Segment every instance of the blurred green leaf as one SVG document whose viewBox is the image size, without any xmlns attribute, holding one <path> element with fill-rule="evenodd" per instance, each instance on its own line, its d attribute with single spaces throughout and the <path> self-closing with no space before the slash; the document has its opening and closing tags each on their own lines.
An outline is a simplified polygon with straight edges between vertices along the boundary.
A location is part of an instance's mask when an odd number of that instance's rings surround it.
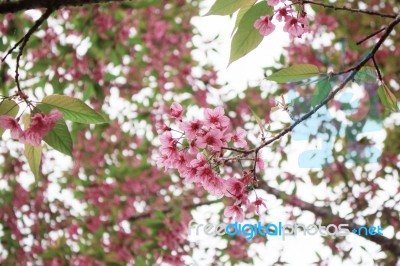
<svg viewBox="0 0 400 266">
<path fill-rule="evenodd" d="M 58 109 L 59 111 L 63 113 L 65 120 L 69 120 L 75 122 L 87 124 L 92 124 L 107 123 L 103 116 L 84 103 L 84 102 L 78 99 L 67 96 L 61 95 L 51 95 L 45 97 L 42 101 L 42 103 Z"/>
<path fill-rule="evenodd" d="M 27 159 L 29 166 L 35 177 L 36 181 L 39 179 L 40 167 L 42 152 L 42 148 L 39 144 L 39 146 L 34 146 L 30 144 L 25 144 L 25 155 Z M 25 115 L 23 120 L 25 128 L 25 129 L 29 127 L 30 123 L 30 117 L 29 115 Z"/>
<path fill-rule="evenodd" d="M 355 81 L 358 82 L 374 83 L 377 81 L 377 77 L 375 68 L 369 67 L 362 67 L 357 73 L 354 78 Z"/>
<path fill-rule="evenodd" d="M 317 66 L 310 64 L 297 64 L 299 65 L 294 65 L 287 68 L 285 68 L 267 77 L 268 80 L 274 81 L 278 83 L 294 82 L 303 80 L 320 75 L 321 74 Z"/>
<path fill-rule="evenodd" d="M 0 102 L 0 116 L 6 115 L 14 117 L 16 117 L 19 111 L 19 106 L 13 100 L 5 99 L 4 100 Z M 4 129 L 0 127 L 0 137 L 3 135 L 4 131 Z"/>
<path fill-rule="evenodd" d="M 318 82 L 316 86 L 316 90 L 312 98 L 311 105 L 313 107 L 321 103 L 329 94 L 332 90 L 332 86 L 328 78 L 325 78 Z"/>
<path fill-rule="evenodd" d="M 251 0 L 253 1 L 248 1 L 248 3 L 240 8 L 239 12 L 238 13 L 236 18 L 235 25 L 232 31 L 232 35 L 234 34 L 239 25 L 239 24 L 243 17 L 251 7 L 252 6 L 253 6 L 256 1 L 257 0 Z"/>
<path fill-rule="evenodd" d="M 259 32 L 254 26 L 255 21 L 264 15 L 272 14 L 273 9 L 264 2 L 261 2 L 257 4 L 252 6 L 243 16 L 239 23 L 238 29 L 232 39 L 230 56 L 229 65 L 233 62 L 246 55 L 253 50 L 260 44 L 264 37 Z"/>
<path fill-rule="evenodd" d="M 216 0 L 216 2 L 215 2 L 205 16 L 210 15 L 222 15 L 222 16 L 226 15 L 230 15 L 237 11 L 238 9 L 252 1 L 253 0 Z"/>
<path fill-rule="evenodd" d="M 385 107 L 388 110 L 392 112 L 397 112 L 400 110 L 399 109 L 396 97 L 391 91 L 385 84 L 383 84 L 379 86 L 378 90 L 378 94 L 380 99 L 382 103 Z"/>
</svg>

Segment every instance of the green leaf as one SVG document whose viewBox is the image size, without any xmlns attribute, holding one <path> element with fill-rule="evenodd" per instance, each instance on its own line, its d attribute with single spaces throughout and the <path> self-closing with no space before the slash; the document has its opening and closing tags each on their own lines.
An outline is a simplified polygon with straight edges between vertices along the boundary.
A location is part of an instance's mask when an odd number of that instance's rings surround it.
<svg viewBox="0 0 400 266">
<path fill-rule="evenodd" d="M 378 91 L 378 95 L 383 105 L 384 105 L 387 110 L 394 112 L 398 112 L 400 110 L 399 109 L 396 97 L 391 91 L 385 84 L 383 84 L 379 86 Z"/>
<path fill-rule="evenodd" d="M 321 80 L 317 83 L 316 88 L 316 90 L 314 94 L 311 102 L 311 106 L 313 107 L 321 103 L 329 94 L 332 90 L 332 86 L 328 78 Z"/>
<path fill-rule="evenodd" d="M 316 76 L 320 74 L 318 67 L 314 65 L 308 64 L 301 64 L 297 65 L 294 65 L 287 68 L 281 70 L 267 77 L 268 80 L 274 81 L 278 83 L 294 82 L 299 81 L 310 78 Z"/>
<path fill-rule="evenodd" d="M 375 69 L 371 67 L 362 67 L 357 73 L 354 78 L 355 81 L 358 82 L 374 83 L 377 81 L 377 77 Z"/>
<path fill-rule="evenodd" d="M 250 1 L 245 5 L 241 7 L 238 13 L 236 18 L 235 25 L 232 31 L 232 35 L 233 35 L 238 27 L 240 22 L 245 14 L 251 7 L 256 1 L 257 0 L 254 0 Z"/>
<path fill-rule="evenodd" d="M 212 6 L 205 16 L 210 15 L 222 15 L 222 16 L 226 15 L 230 15 L 232 14 L 240 8 L 245 5 L 252 1 L 250 0 L 216 0 L 216 1 Z"/>
<path fill-rule="evenodd" d="M 0 116 L 5 115 L 16 117 L 19 111 L 19 106 L 12 100 L 6 99 L 1 102 L 0 103 Z M 5 130 L 4 129 L 0 127 L 0 137 L 2 136 Z"/>
<path fill-rule="evenodd" d="M 67 155 L 72 156 L 72 140 L 71 135 L 67 126 L 64 120 L 60 118 L 57 122 L 53 128 L 43 139 L 47 144 L 56 150 Z"/>
<path fill-rule="evenodd" d="M 103 116 L 84 103 L 84 102 L 78 99 L 67 96 L 61 95 L 51 95 L 45 97 L 42 101 L 42 103 L 58 109 L 59 111 L 63 113 L 63 119 L 68 120 L 75 122 L 87 124 L 92 124 L 107 123 Z"/>
<path fill-rule="evenodd" d="M 260 2 L 250 8 L 243 16 L 239 23 L 238 28 L 235 34 L 232 39 L 230 57 L 229 64 L 235 61 L 244 56 L 256 48 L 260 44 L 264 37 L 259 32 L 254 26 L 255 21 L 262 16 L 267 15 L 271 15 L 273 11 L 273 8 L 269 6 L 264 2 Z"/>
<path fill-rule="evenodd" d="M 56 150 L 67 155 L 72 156 L 72 140 L 71 135 L 67 126 L 64 119 L 59 119 L 53 128 L 43 139 L 47 144 Z M 43 112 L 48 114 L 51 110 L 52 109 L 49 105 L 41 104 L 37 106 L 36 107 L 36 108 Z"/>
<path fill-rule="evenodd" d="M 136 256 L 135 259 L 135 265 L 140 266 L 145 266 L 147 265 L 145 259 L 144 259 L 141 257 Z"/>
<path fill-rule="evenodd" d="M 42 153 L 42 148 L 39 144 L 39 146 L 34 146 L 30 144 L 25 144 L 25 155 L 27 159 L 29 166 L 34 175 L 36 180 L 40 179 L 39 178 L 40 169 L 40 165 Z M 23 121 L 24 119 L 24 123 L 25 129 L 29 127 L 30 122 L 30 118 L 29 115 L 25 115 Z"/>
</svg>

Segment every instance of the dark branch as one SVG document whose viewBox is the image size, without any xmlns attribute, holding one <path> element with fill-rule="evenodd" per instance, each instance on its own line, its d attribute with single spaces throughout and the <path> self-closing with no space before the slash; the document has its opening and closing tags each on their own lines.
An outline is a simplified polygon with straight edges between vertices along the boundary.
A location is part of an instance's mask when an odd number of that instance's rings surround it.
<svg viewBox="0 0 400 266">
<path fill-rule="evenodd" d="M 128 2 L 128 0 L 21 0 L 19 1 L 13 1 L 0 3 L 0 14 L 14 13 L 26 10 L 35 9 L 41 9 L 43 8 L 56 10 L 65 7 L 74 7 L 87 5 L 107 3 L 122 2 Z"/>
<path fill-rule="evenodd" d="M 309 211 L 313 213 L 318 217 L 330 220 L 339 219 L 341 224 L 348 224 L 350 229 L 355 228 L 359 228 L 363 226 L 356 223 L 350 220 L 345 219 L 336 216 L 332 214 L 330 208 L 326 207 L 318 207 L 310 203 L 301 200 L 296 197 L 296 201 L 292 201 L 288 200 L 288 195 L 284 192 L 277 189 L 269 186 L 265 181 L 259 183 L 259 188 L 264 190 L 268 193 L 274 195 L 275 197 L 283 200 L 289 204 L 298 207 L 303 210 Z M 394 239 L 390 239 L 384 236 L 378 234 L 373 236 L 370 235 L 366 236 L 360 235 L 368 240 L 380 245 L 382 249 L 387 251 L 398 257 L 400 256 L 400 241 Z"/>
<path fill-rule="evenodd" d="M 290 132 L 298 125 L 309 118 L 314 114 L 321 108 L 331 101 L 335 96 L 339 92 L 351 81 L 362 67 L 372 58 L 373 58 L 383 43 L 387 38 L 393 30 L 400 22 L 400 16 L 399 16 L 391 22 L 386 28 L 384 33 L 368 55 L 361 61 L 355 66 L 345 71 L 335 74 L 336 75 L 340 75 L 350 73 L 347 77 L 335 90 L 331 91 L 327 97 L 319 104 L 315 106 L 312 110 L 297 120 L 290 126 L 284 129 L 272 138 L 257 147 L 253 149 L 240 151 L 239 149 L 237 152 L 245 154 L 249 154 L 255 152 L 257 152 L 264 147 L 278 140 Z"/>
<path fill-rule="evenodd" d="M 374 65 L 374 66 L 377 72 L 379 80 L 382 81 L 383 81 L 383 78 L 381 72 L 377 63 L 375 57 L 372 58 Z"/>
<path fill-rule="evenodd" d="M 32 35 L 40 26 L 51 14 L 54 11 L 51 9 L 49 9 L 44 13 L 41 16 L 30 29 L 27 33 L 17 44 L 20 43 L 19 52 L 16 61 L 15 79 L 19 93 L 21 90 L 19 82 L 19 69 L 20 59 L 23 53 L 24 48 L 27 43 Z M 3 59 L 3 62 L 9 53 L 10 54 L 14 48 L 14 46 L 7 54 Z"/>
<path fill-rule="evenodd" d="M 361 40 L 356 43 L 358 45 L 362 44 L 362 43 L 378 34 L 386 29 L 386 27 L 385 27 L 381 28 L 381 29 L 374 32 L 370 34 Z"/>
<path fill-rule="evenodd" d="M 351 8 L 344 6 L 342 6 L 342 7 L 329 4 L 327 4 L 311 1 L 304 0 L 300 0 L 299 2 L 298 0 L 298 4 L 308 4 L 320 6 L 326 8 L 337 10 L 348 11 L 348 12 L 357 13 L 367 14 L 373 16 L 377 16 L 385 18 L 390 18 L 395 19 L 396 17 L 396 15 L 392 14 L 388 14 L 372 11 L 359 9 Z"/>
</svg>

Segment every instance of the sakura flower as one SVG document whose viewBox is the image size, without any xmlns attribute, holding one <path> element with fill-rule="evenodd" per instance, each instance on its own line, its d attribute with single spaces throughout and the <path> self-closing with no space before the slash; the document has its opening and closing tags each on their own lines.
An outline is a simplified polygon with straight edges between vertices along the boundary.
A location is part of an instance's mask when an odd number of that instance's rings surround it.
<svg viewBox="0 0 400 266">
<path fill-rule="evenodd" d="M 211 146 L 214 151 L 219 151 L 223 145 L 223 143 L 221 140 L 221 139 L 223 136 L 221 131 L 217 130 L 214 130 L 210 131 L 205 135 L 204 136 L 199 138 L 197 142 L 198 147 L 201 148 L 206 148 L 207 146 Z"/>
<path fill-rule="evenodd" d="M 290 9 L 287 7 L 283 7 L 279 9 L 278 8 L 276 15 L 276 19 L 279 21 L 283 21 L 281 20 L 285 21 L 292 17 L 290 17 L 290 12 L 289 14 Z"/>
<path fill-rule="evenodd" d="M 235 178 L 230 178 L 225 182 L 226 192 L 226 196 L 231 197 L 237 197 L 241 195 L 244 191 L 244 185 L 242 182 Z"/>
<path fill-rule="evenodd" d="M 10 116 L 0 116 L 0 127 L 4 128 L 5 129 L 10 129 L 11 133 L 11 137 L 14 139 L 19 139 L 23 133 L 23 132 L 17 120 L 14 118 Z"/>
<path fill-rule="evenodd" d="M 271 17 L 269 16 L 262 16 L 257 20 L 255 21 L 254 26 L 257 30 L 258 29 L 261 35 L 267 36 L 272 33 L 275 29 L 275 25 L 271 22 Z"/>
<path fill-rule="evenodd" d="M 256 200 L 252 203 L 256 209 L 256 211 L 258 215 L 260 214 L 259 210 L 261 206 L 265 207 L 266 209 L 266 204 L 264 202 L 265 200 L 259 197 L 256 197 Z"/>
<path fill-rule="evenodd" d="M 183 108 L 179 103 L 173 102 L 175 103 L 172 103 L 170 110 L 170 116 L 179 120 L 181 120 L 183 115 Z"/>
<path fill-rule="evenodd" d="M 180 128 L 184 131 L 186 136 L 189 140 L 193 140 L 201 129 L 203 125 L 203 122 L 199 120 L 192 120 L 194 121 L 187 122 L 183 122 L 180 126 Z"/>
<path fill-rule="evenodd" d="M 198 152 L 198 148 L 195 140 L 194 140 L 190 142 L 189 143 L 189 151 L 188 149 L 189 154 L 197 154 Z"/>
<path fill-rule="evenodd" d="M 36 146 L 40 145 L 42 138 L 46 136 L 51 130 L 55 125 L 57 121 L 61 119 L 63 114 L 57 110 L 54 109 L 47 115 L 43 113 L 38 113 L 32 116 L 31 121 L 29 128 L 24 131 L 20 139 L 21 143 L 27 143 Z"/>
<path fill-rule="evenodd" d="M 248 194 L 244 193 L 243 193 L 239 195 L 236 195 L 236 200 L 234 204 L 237 205 L 242 204 L 246 206 L 249 205 L 250 201 L 249 202 Z"/>
<path fill-rule="evenodd" d="M 193 159 L 190 163 L 191 166 L 197 168 L 204 167 L 206 165 L 207 161 L 206 157 L 203 154 L 199 153 L 198 152 L 196 159 Z"/>
<path fill-rule="evenodd" d="M 171 132 L 168 131 L 166 132 L 165 133 L 161 135 L 160 140 L 161 144 L 166 147 L 175 145 L 176 144 L 176 140 L 173 137 Z"/>
<path fill-rule="evenodd" d="M 238 128 L 231 138 L 234 143 L 234 146 L 239 148 L 243 148 L 247 145 L 247 141 L 245 139 L 246 135 L 246 131 L 244 129 L 240 128 Z"/>
<path fill-rule="evenodd" d="M 188 154 L 184 152 L 180 152 L 177 157 L 177 158 L 174 162 L 174 163 L 173 167 L 177 169 L 179 172 L 183 172 L 186 168 L 186 167 L 189 162 L 188 161 Z"/>
<path fill-rule="evenodd" d="M 208 182 L 206 181 L 214 177 L 215 174 L 209 166 L 203 166 L 205 167 L 198 168 L 198 172 L 197 173 L 199 177 L 200 182 L 203 183 Z"/>
<path fill-rule="evenodd" d="M 285 2 L 287 0 L 268 0 L 267 3 L 268 1 L 268 5 L 272 6 L 276 6 L 277 5 L 281 2 Z"/>
<path fill-rule="evenodd" d="M 173 145 L 169 146 L 162 146 L 160 149 L 160 151 L 162 155 L 166 155 L 168 160 L 172 162 L 173 161 L 178 157 L 178 151 L 176 145 Z"/>
<path fill-rule="evenodd" d="M 261 155 L 262 154 L 258 154 L 256 161 L 256 165 L 259 171 L 260 170 L 264 170 L 265 166 L 264 161 Z"/>
<path fill-rule="evenodd" d="M 309 28 L 308 22 L 305 16 L 302 16 L 298 19 L 294 17 L 288 17 L 285 24 L 283 29 L 284 31 L 289 33 L 292 38 L 298 37 L 299 38 L 305 33 L 310 31 Z"/>
<path fill-rule="evenodd" d="M 204 188 L 211 194 L 217 196 L 221 196 L 224 194 L 225 190 L 225 184 L 223 179 L 214 174 L 212 176 L 207 179 L 203 183 Z"/>
<path fill-rule="evenodd" d="M 200 183 L 201 181 L 197 173 L 197 168 L 189 166 L 190 167 L 186 167 L 182 172 L 180 172 L 181 177 L 185 178 L 185 181 L 190 183 L 194 182 L 195 183 Z"/>
<path fill-rule="evenodd" d="M 227 133 L 225 130 L 223 133 L 223 138 L 222 136 L 221 141 L 225 144 L 231 140 L 232 139 L 232 135 L 231 133 Z"/>
<path fill-rule="evenodd" d="M 224 110 L 222 107 L 218 107 L 213 110 L 208 108 L 207 108 L 204 110 L 205 120 L 208 125 L 213 126 L 219 128 L 225 128 L 229 126 L 230 122 L 229 118 L 225 116 L 224 115 Z"/>
<path fill-rule="evenodd" d="M 243 210 L 240 206 L 236 205 L 232 205 L 234 206 L 228 206 L 224 211 L 224 216 L 228 218 L 232 218 L 232 220 L 235 216 L 235 221 L 240 222 L 242 222 L 244 219 L 244 214 Z"/>
</svg>

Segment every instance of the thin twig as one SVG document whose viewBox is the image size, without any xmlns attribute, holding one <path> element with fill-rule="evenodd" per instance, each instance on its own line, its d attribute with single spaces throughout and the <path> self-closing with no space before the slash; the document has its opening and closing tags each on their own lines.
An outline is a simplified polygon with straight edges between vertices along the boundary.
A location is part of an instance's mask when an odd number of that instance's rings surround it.
<svg viewBox="0 0 400 266">
<path fill-rule="evenodd" d="M 0 14 L 14 13 L 26 10 L 35 9 L 51 9 L 55 10 L 59 9 L 63 7 L 78 7 L 80 6 L 111 3 L 121 3 L 125 2 L 127 3 L 133 1 L 127 0 L 69 0 L 39 0 L 41 1 L 33 0 L 20 0 L 18 1 L 9 1 L 0 3 Z"/>
<path fill-rule="evenodd" d="M 386 27 L 385 27 L 381 28 L 382 29 L 376 31 L 371 34 L 370 34 L 361 40 L 356 43 L 358 45 L 362 44 L 362 43 L 371 38 L 375 36 L 386 29 Z"/>
<path fill-rule="evenodd" d="M 379 80 L 381 81 L 383 80 L 381 72 L 379 68 L 375 59 L 375 55 L 374 57 L 372 57 L 373 62 L 378 75 Z"/>
<path fill-rule="evenodd" d="M 53 11 L 53 9 L 47 9 L 45 13 L 42 14 L 42 15 L 35 23 L 21 40 L 23 40 L 22 41 L 19 48 L 19 52 L 17 56 L 16 62 L 15 79 L 19 93 L 20 92 L 22 91 L 20 87 L 19 80 L 19 71 L 20 59 L 23 53 L 23 50 L 32 35 L 40 26 L 51 14 Z"/>
<path fill-rule="evenodd" d="M 243 154 L 248 155 L 257 152 L 266 146 L 278 140 L 290 132 L 298 125 L 309 118 L 334 98 L 336 94 L 344 88 L 355 76 L 358 72 L 370 59 L 374 57 L 376 53 L 395 27 L 397 25 L 400 23 L 400 16 L 399 16 L 391 22 L 386 28 L 384 33 L 376 44 L 366 57 L 362 60 L 355 66 L 345 71 L 334 74 L 339 75 L 343 74 L 350 73 L 347 77 L 335 90 L 331 91 L 327 97 L 319 104 L 316 106 L 309 112 L 297 120 L 290 126 L 286 128 L 281 131 L 276 135 L 267 141 L 263 143 L 255 148 L 247 150 L 242 150 L 231 148 L 225 147 L 221 148 L 224 149 L 234 151 Z"/>
<path fill-rule="evenodd" d="M 8 50 L 7 54 L 2 58 L 2 62 L 4 62 L 8 56 L 9 55 L 22 43 L 25 38 L 25 36 L 21 38 L 12 48 Z"/>
<path fill-rule="evenodd" d="M 312 1 L 304 0 L 300 0 L 302 1 L 298 1 L 297 4 L 308 4 L 320 6 L 326 8 L 337 10 L 348 11 L 348 12 L 357 13 L 367 14 L 373 16 L 377 16 L 385 18 L 390 18 L 395 19 L 396 17 L 396 15 L 383 13 L 367 10 L 366 10 L 351 8 L 343 6 L 342 7 L 329 4 L 326 4 Z"/>
<path fill-rule="evenodd" d="M 377 43 L 368 55 L 359 63 L 349 71 L 346 71 L 351 73 L 335 90 L 331 91 L 329 95 L 319 104 L 313 109 L 309 112 L 297 120 L 290 126 L 286 128 L 276 135 L 271 139 L 257 147 L 253 149 L 247 151 L 244 153 L 251 153 L 257 151 L 270 144 L 274 142 L 290 132 L 298 125 L 310 117 L 335 97 L 335 95 L 345 87 L 347 83 L 351 81 L 360 69 L 373 57 L 390 34 L 396 25 L 400 23 L 400 16 L 392 21 L 388 26 L 386 30 Z"/>
</svg>

